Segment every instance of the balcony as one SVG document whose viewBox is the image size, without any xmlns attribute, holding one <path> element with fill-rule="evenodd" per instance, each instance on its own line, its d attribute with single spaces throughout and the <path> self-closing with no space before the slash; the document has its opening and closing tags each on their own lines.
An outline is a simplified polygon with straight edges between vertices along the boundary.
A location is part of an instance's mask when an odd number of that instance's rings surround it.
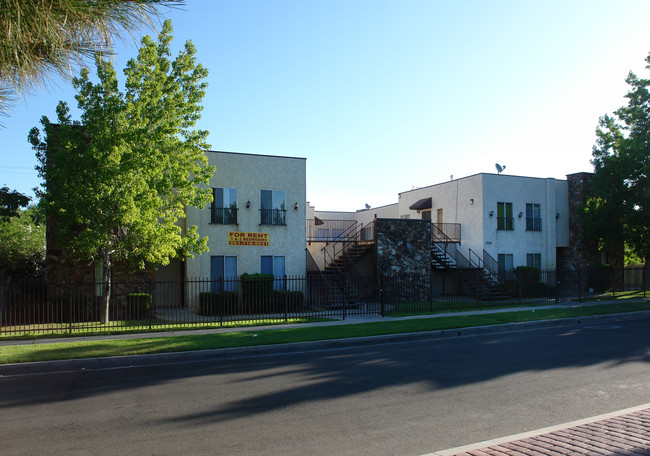
<svg viewBox="0 0 650 456">
<path fill-rule="evenodd" d="M 234 207 L 228 208 L 220 208 L 213 206 L 211 208 L 211 224 L 238 225 L 238 208 Z"/>
<path fill-rule="evenodd" d="M 497 217 L 497 230 L 510 230 L 510 231 L 514 229 L 514 218 L 510 217 Z"/>
<path fill-rule="evenodd" d="M 260 225 L 286 225 L 286 210 L 282 209 L 260 209 Z"/>
</svg>

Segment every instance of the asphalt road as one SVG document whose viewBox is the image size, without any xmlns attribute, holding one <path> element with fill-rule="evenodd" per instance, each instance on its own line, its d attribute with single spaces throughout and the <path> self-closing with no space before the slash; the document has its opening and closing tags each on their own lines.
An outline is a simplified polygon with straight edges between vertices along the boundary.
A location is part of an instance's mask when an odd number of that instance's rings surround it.
<svg viewBox="0 0 650 456">
<path fill-rule="evenodd" d="M 185 362 L 163 363 L 144 366 L 0 377 L 0 455 L 60 454 L 89 455 L 111 454 L 166 455 L 184 454 L 259 455 L 418 455 L 576 420 L 650 402 L 650 319 L 575 327 L 565 327 L 477 336 L 392 343 L 355 343 L 346 348 L 313 350 L 288 354 L 242 355 L 232 358 L 210 356 Z"/>
</svg>

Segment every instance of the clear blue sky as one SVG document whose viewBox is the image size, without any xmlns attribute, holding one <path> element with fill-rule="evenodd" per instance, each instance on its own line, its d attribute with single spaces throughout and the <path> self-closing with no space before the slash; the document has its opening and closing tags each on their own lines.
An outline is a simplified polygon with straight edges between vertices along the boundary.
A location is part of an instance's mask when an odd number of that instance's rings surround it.
<svg viewBox="0 0 650 456">
<path fill-rule="evenodd" d="M 198 60 L 211 71 L 200 127 L 210 131 L 209 141 L 213 150 L 307 157 L 307 199 L 320 210 L 353 210 L 395 202 L 399 192 L 481 172 L 495 172 L 494 163 L 506 164 L 506 174 L 562 178 L 569 173 L 593 170 L 589 162 L 599 116 L 625 105 L 625 78 L 630 70 L 648 78 L 643 61 L 650 51 L 649 0 L 595 1 L 441 1 L 433 0 L 227 1 L 189 0 L 181 9 L 163 9 L 164 17 L 173 19 L 175 49 L 190 38 L 198 48 Z M 22 100 L 0 130 L 0 183 L 29 194 L 38 183 L 34 154 L 26 139 L 30 128 L 37 125 L 42 114 L 54 119 L 58 99 L 75 106 L 74 91 L 68 82 L 56 78 L 49 85 Z M 125 62 L 136 53 L 137 45 L 131 42 L 117 45 L 116 69 L 120 75 Z"/>
</svg>

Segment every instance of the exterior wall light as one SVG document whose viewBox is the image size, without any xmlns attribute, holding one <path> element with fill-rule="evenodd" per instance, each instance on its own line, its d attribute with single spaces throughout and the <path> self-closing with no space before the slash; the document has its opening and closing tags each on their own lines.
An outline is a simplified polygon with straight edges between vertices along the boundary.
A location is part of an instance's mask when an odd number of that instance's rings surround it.
<svg viewBox="0 0 650 456">
<path fill-rule="evenodd" d="M 491 218 L 494 214 L 494 211 L 490 211 L 489 215 Z"/>
<path fill-rule="evenodd" d="M 472 197 L 470 200 L 470 205 L 473 205 L 474 204 L 474 200 Z"/>
<path fill-rule="evenodd" d="M 523 214 L 523 212 L 520 212 L 518 215 L 519 218 L 522 218 Z"/>
<path fill-rule="evenodd" d="M 299 206 L 299 204 L 297 201 L 294 206 L 294 209 L 297 210 L 298 210 Z"/>
<path fill-rule="evenodd" d="M 246 207 L 247 209 L 250 208 L 251 204 L 251 202 L 249 199 L 246 203 Z"/>
<path fill-rule="evenodd" d="M 558 213 L 557 212 L 555 218 L 558 219 L 560 218 L 560 214 Z"/>
</svg>

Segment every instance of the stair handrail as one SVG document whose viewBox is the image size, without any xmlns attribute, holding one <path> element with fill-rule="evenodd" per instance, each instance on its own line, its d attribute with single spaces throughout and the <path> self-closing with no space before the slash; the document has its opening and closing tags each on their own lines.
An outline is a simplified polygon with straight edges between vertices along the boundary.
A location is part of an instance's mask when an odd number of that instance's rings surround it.
<svg viewBox="0 0 650 456">
<path fill-rule="evenodd" d="M 482 269 L 483 267 L 483 261 L 480 255 L 479 255 L 471 249 L 469 249 L 469 260 L 470 266 L 471 266 L 477 269 Z"/>
<path fill-rule="evenodd" d="M 331 259 L 332 263 L 340 253 L 341 254 L 349 249 L 352 245 L 356 245 L 361 239 L 361 233 L 367 228 L 374 225 L 374 219 L 365 225 L 357 224 L 350 228 L 356 227 L 356 231 L 349 236 L 342 235 L 343 240 L 335 242 L 328 242 L 320 249 Z M 374 241 L 375 236 L 373 232 L 369 241 Z M 328 252 L 331 244 L 332 253 Z M 325 258 L 325 264 L 327 264 L 327 258 Z"/>
<path fill-rule="evenodd" d="M 322 270 L 321 270 L 311 254 L 311 253 L 306 247 L 307 265 L 307 270 L 313 272 L 317 272 L 320 279 L 326 286 L 327 296 L 326 298 L 329 303 L 330 299 L 330 295 L 332 287 Z M 311 264 L 311 270 L 310 267 L 310 262 Z"/>
<path fill-rule="evenodd" d="M 487 251 L 483 250 L 483 269 L 487 272 L 489 276 L 495 283 L 499 282 L 501 277 L 505 277 L 505 268 L 498 263 Z"/>
</svg>

